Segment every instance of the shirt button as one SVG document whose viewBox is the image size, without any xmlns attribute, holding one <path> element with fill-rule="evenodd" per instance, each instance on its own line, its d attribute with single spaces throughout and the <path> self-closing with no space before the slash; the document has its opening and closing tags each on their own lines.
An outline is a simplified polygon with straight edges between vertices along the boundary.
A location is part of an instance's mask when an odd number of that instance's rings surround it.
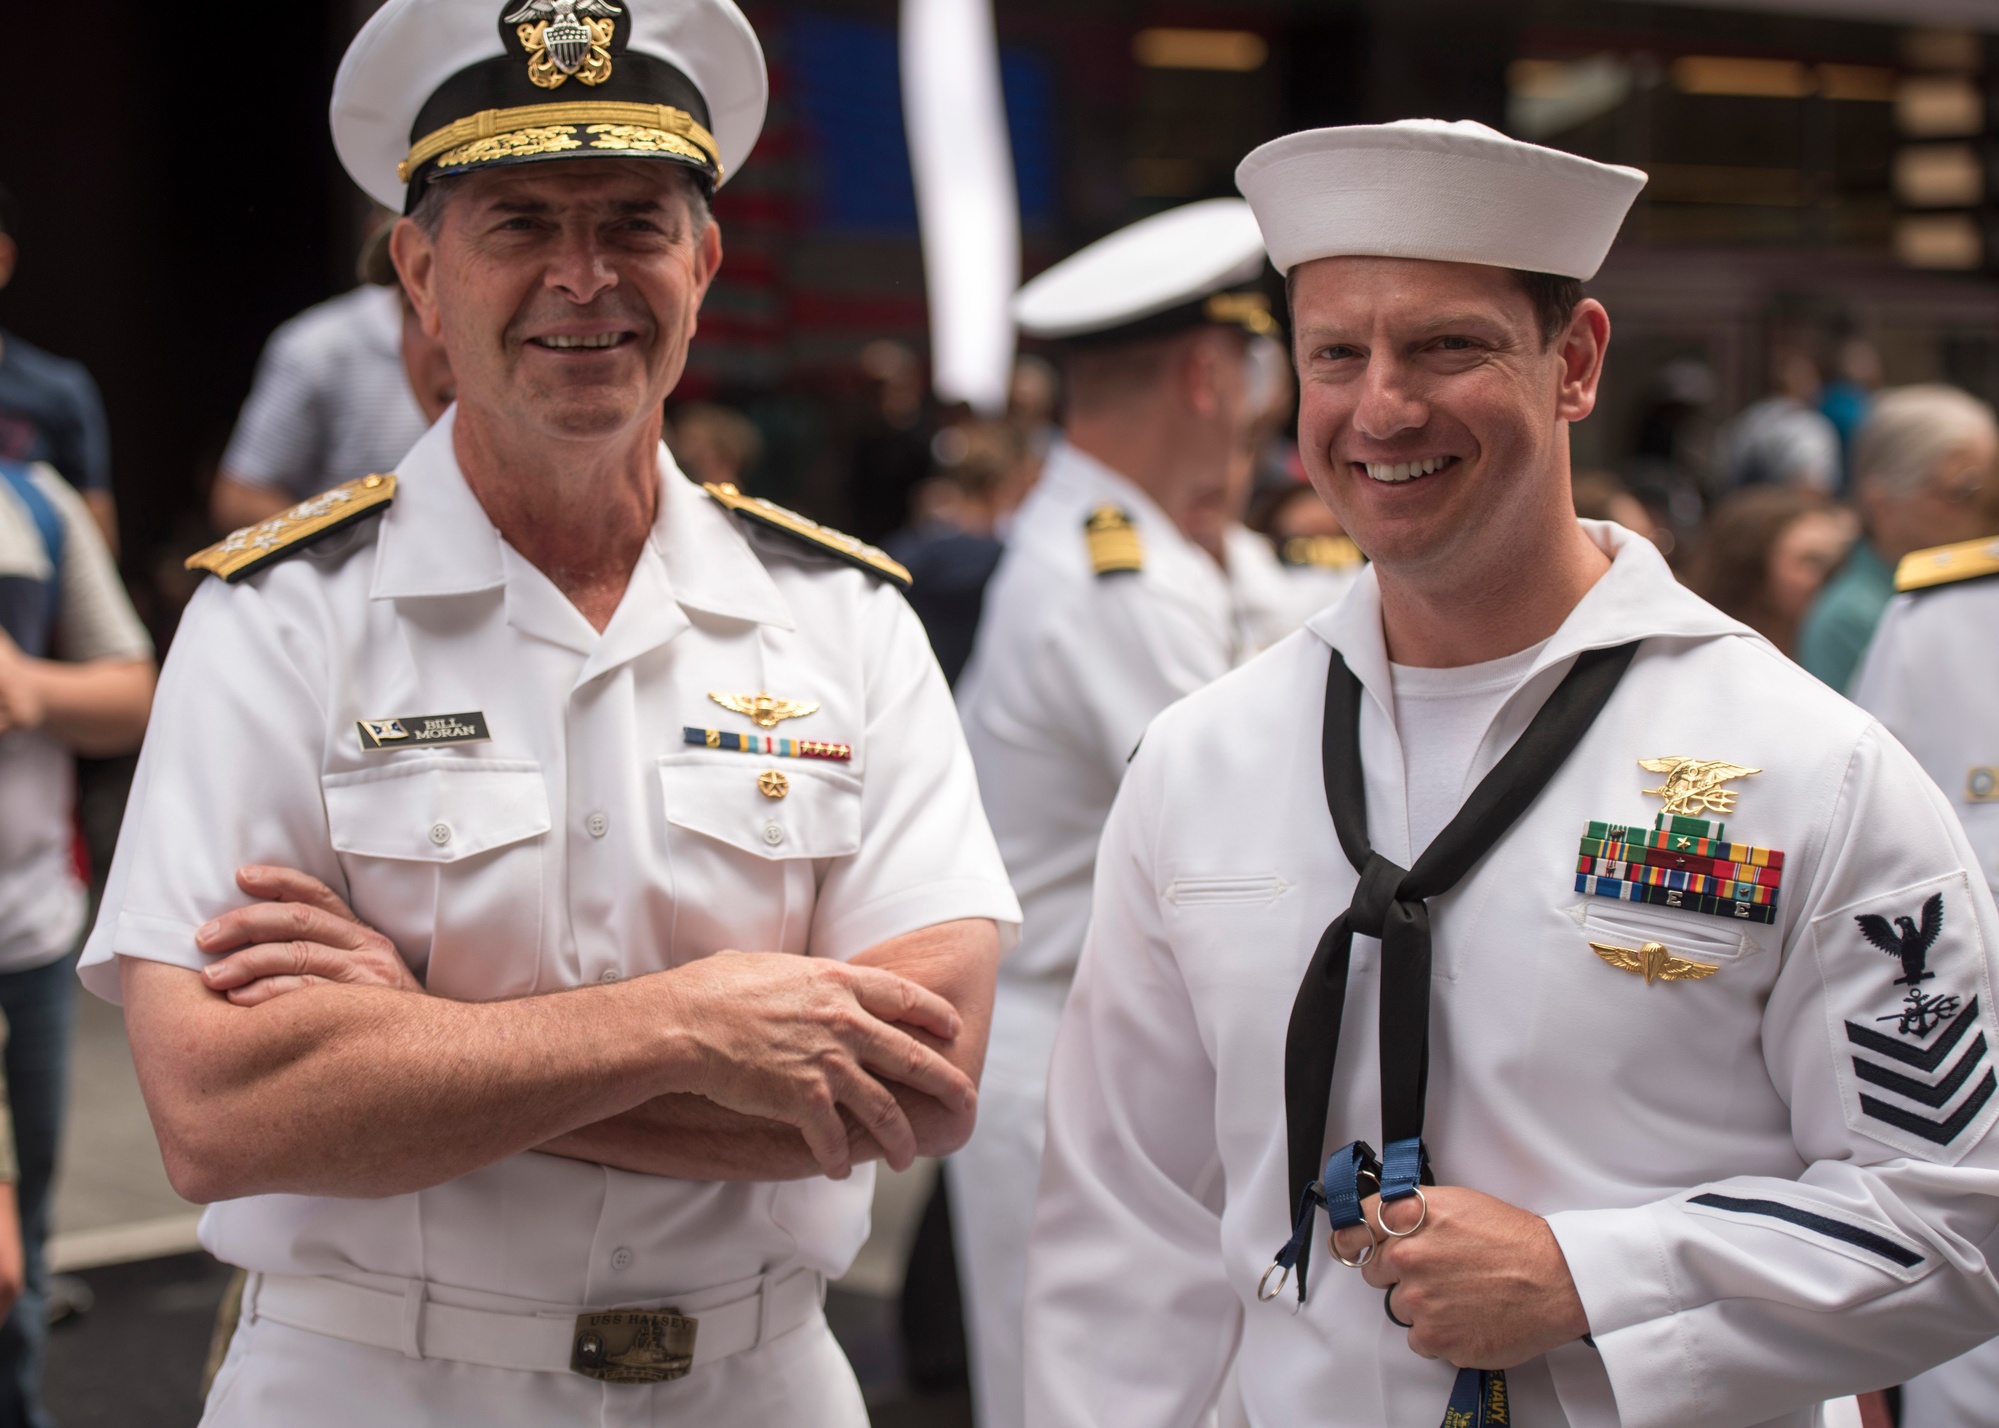
<svg viewBox="0 0 1999 1428">
<path fill-rule="evenodd" d="M 599 983 L 607 984 L 614 983 L 620 980 L 620 972 L 613 968 L 608 968 L 599 974 Z"/>
<path fill-rule="evenodd" d="M 614 1270 L 620 1272 L 627 1270 L 633 1262 L 634 1254 L 628 1247 L 618 1247 L 611 1256 L 611 1265 Z"/>
<path fill-rule="evenodd" d="M 586 829 L 593 838 L 602 838 L 608 833 L 609 821 L 607 815 L 600 811 L 590 813 L 586 819 Z"/>
<path fill-rule="evenodd" d="M 765 825 L 762 831 L 763 841 L 769 846 L 774 848 L 783 844 L 786 835 L 783 828 L 773 821 Z"/>
<path fill-rule="evenodd" d="M 435 824 L 430 828 L 428 837 L 433 844 L 441 847 L 449 843 L 452 837 L 452 830 L 447 824 L 440 822 Z"/>
</svg>

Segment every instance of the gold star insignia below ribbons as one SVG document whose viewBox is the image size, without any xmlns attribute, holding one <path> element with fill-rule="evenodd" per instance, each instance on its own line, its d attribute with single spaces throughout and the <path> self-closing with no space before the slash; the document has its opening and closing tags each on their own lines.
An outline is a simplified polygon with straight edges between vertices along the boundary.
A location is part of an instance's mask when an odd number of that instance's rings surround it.
<svg viewBox="0 0 1999 1428">
<path fill-rule="evenodd" d="M 1717 965 L 1697 962 L 1675 956 L 1662 943 L 1646 942 L 1638 950 L 1592 941 L 1589 946 L 1609 966 L 1643 976 L 1648 986 L 1657 981 L 1699 980 L 1713 975 L 1720 969 Z"/>
<path fill-rule="evenodd" d="M 1639 766 L 1649 772 L 1665 775 L 1661 787 L 1642 790 L 1645 795 L 1661 797 L 1664 801 L 1663 813 L 1672 816 L 1698 817 L 1705 809 L 1725 813 L 1732 811 L 1739 796 L 1738 792 L 1722 788 L 1723 784 L 1757 774 L 1762 770 L 1719 761 L 1703 761 L 1684 756 L 1669 756 L 1662 758 L 1638 760 Z"/>
<path fill-rule="evenodd" d="M 737 695 L 710 691 L 708 697 L 723 708 L 750 718 L 761 729 L 773 729 L 782 721 L 809 716 L 821 708 L 819 702 L 779 699 L 763 691 L 753 695 Z"/>
<path fill-rule="evenodd" d="M 185 569 L 210 572 L 233 584 L 394 502 L 397 484 L 395 475 L 370 475 L 318 495 L 260 523 L 241 529 L 185 561 Z"/>
</svg>

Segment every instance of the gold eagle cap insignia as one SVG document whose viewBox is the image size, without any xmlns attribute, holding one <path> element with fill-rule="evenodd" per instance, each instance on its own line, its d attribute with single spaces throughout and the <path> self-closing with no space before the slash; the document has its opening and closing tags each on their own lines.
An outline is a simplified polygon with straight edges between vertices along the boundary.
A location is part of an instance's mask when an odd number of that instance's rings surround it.
<svg viewBox="0 0 1999 1428">
<path fill-rule="evenodd" d="M 710 691 L 708 697 L 723 708 L 750 718 L 759 728 L 772 729 L 785 720 L 800 718 L 816 713 L 821 707 L 818 702 L 781 699 L 763 692 L 752 695 L 738 695 Z"/>
<path fill-rule="evenodd" d="M 1638 760 L 1639 766 L 1646 771 L 1665 776 L 1660 787 L 1642 790 L 1645 795 L 1661 797 L 1664 801 L 1663 814 L 1696 817 L 1708 810 L 1724 813 L 1734 810 L 1739 792 L 1722 787 L 1727 783 L 1760 773 L 1760 769 L 1719 761 L 1705 761 L 1683 756 Z"/>
<path fill-rule="evenodd" d="M 1592 941 L 1589 947 L 1609 966 L 1642 976 L 1648 986 L 1657 981 L 1699 980 L 1712 976 L 1720 969 L 1717 965 L 1693 961 L 1675 956 L 1663 944 L 1648 941 L 1636 949 Z"/>
</svg>

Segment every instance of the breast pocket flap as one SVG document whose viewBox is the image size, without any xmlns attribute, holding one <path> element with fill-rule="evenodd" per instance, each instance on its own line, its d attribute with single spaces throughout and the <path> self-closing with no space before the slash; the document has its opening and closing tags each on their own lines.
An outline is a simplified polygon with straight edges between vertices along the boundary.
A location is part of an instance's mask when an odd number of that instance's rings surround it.
<svg viewBox="0 0 1999 1428">
<path fill-rule="evenodd" d="M 1647 943 L 1658 943 L 1674 955 L 1703 962 L 1734 961 L 1754 950 L 1755 945 L 1742 929 L 1731 922 L 1692 911 L 1656 911 L 1601 898 L 1590 898 L 1577 910 L 1576 918 L 1588 940 L 1640 950 Z"/>
<path fill-rule="evenodd" d="M 667 822 L 763 859 L 822 859 L 849 856 L 859 851 L 861 839 L 861 795 L 859 781 L 845 771 L 792 760 L 694 755 L 671 755 L 660 760 L 660 775 Z"/>
<path fill-rule="evenodd" d="M 386 769 L 324 776 L 322 786 L 332 846 L 342 854 L 447 864 L 544 834 L 552 828 L 544 776 L 537 764 L 449 759 L 399 764 Z"/>
</svg>

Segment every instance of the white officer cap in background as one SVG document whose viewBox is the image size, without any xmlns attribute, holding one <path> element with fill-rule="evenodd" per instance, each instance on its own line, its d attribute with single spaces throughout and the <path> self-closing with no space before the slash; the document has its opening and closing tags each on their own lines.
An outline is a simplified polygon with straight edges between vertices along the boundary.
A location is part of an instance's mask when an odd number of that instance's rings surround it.
<svg viewBox="0 0 1999 1428">
<path fill-rule="evenodd" d="M 1036 277 L 1016 294 L 1011 310 L 1022 333 L 1034 338 L 1100 341 L 1147 337 L 1206 323 L 1239 326 L 1261 336 L 1276 330 L 1266 295 L 1255 288 L 1265 269 L 1264 243 L 1250 205 L 1237 199 L 1218 199 L 1186 205 L 1137 222 L 1081 250 Z"/>
<path fill-rule="evenodd" d="M 348 173 L 372 198 L 395 211 L 409 211 L 431 176 L 565 158 L 649 158 L 679 163 L 693 169 L 712 191 L 746 159 L 761 132 L 769 96 L 764 57 L 755 33 L 732 0 L 389 0 L 371 18 L 347 51 L 335 81 L 330 115 L 335 146 Z"/>
<path fill-rule="evenodd" d="M 1291 134 L 1257 148 L 1238 166 L 1236 183 L 1255 210 L 1269 253 L 1280 274 L 1303 262 L 1334 256 L 1378 256 L 1470 263 L 1585 279 L 1595 275 L 1647 176 L 1642 172 L 1515 140 L 1479 123 L 1421 119 L 1379 125 L 1327 128 Z"/>
</svg>

